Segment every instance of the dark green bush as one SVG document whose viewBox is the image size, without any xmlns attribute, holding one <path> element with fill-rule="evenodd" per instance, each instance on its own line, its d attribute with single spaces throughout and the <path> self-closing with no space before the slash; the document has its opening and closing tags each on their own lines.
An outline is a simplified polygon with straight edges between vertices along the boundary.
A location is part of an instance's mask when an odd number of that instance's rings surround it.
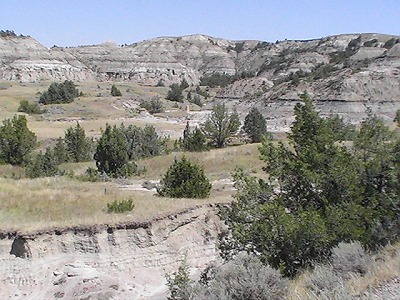
<svg viewBox="0 0 400 300">
<path fill-rule="evenodd" d="M 58 104 L 69 103 L 73 102 L 76 97 L 78 97 L 79 93 L 78 89 L 76 89 L 76 85 L 72 81 L 66 80 L 62 83 L 52 83 L 47 91 L 43 92 L 40 98 L 39 102 L 45 105 L 50 104 Z"/>
<path fill-rule="evenodd" d="M 130 199 L 120 200 L 114 200 L 113 202 L 109 203 L 107 203 L 107 212 L 110 213 L 121 213 L 134 210 L 135 205 L 132 199 L 128 198 Z"/>
<path fill-rule="evenodd" d="M 235 80 L 235 77 L 230 75 L 224 74 L 214 73 L 210 75 L 203 75 L 200 79 L 200 86 L 217 87 L 215 86 L 223 87 L 227 86 Z"/>
<path fill-rule="evenodd" d="M 400 39 L 390 38 L 392 39 L 390 39 L 387 41 L 385 43 L 383 47 L 387 49 L 388 49 L 392 48 L 395 44 L 400 43 Z"/>
<path fill-rule="evenodd" d="M 37 139 L 35 134 L 28 129 L 26 117 L 22 115 L 16 115 L 11 119 L 5 119 L 2 126 L 0 126 L 0 159 L 4 160 L 7 163 L 14 165 L 21 165 L 29 160 L 29 156 L 33 149 L 35 148 Z"/>
<path fill-rule="evenodd" d="M 114 97 L 118 97 L 122 96 L 122 94 L 120 90 L 113 84 L 111 88 L 111 95 Z"/>
<path fill-rule="evenodd" d="M 168 92 L 166 99 L 173 101 L 179 102 L 183 102 L 183 96 L 181 86 L 178 84 L 175 83 L 170 85 L 170 89 Z"/>
<path fill-rule="evenodd" d="M 24 112 L 30 114 L 41 114 L 45 113 L 45 110 L 42 110 L 38 104 L 39 103 L 34 103 L 30 104 L 27 100 L 21 100 L 20 103 L 20 105 L 18 109 L 18 112 Z"/>
<path fill-rule="evenodd" d="M 352 150 L 340 143 L 341 135 L 337 133 L 336 121 L 321 118 L 307 94 L 302 94 L 303 103 L 295 105 L 295 120 L 288 136 L 290 147 L 282 143 L 275 144 L 265 140 L 260 148 L 261 158 L 265 163 L 264 170 L 268 175 L 268 179 L 264 181 L 244 175 L 243 171 L 236 173 L 234 177 L 237 193 L 231 207 L 221 208 L 221 216 L 230 229 L 230 234 L 221 240 L 220 247 L 223 255 L 229 257 L 233 253 L 244 250 L 259 254 L 263 261 L 280 270 L 286 275 L 293 276 L 301 269 L 312 265 L 317 260 L 327 260 L 332 248 L 342 242 L 358 241 L 364 246 L 374 249 L 397 239 L 400 222 L 400 179 L 400 141 L 384 122 L 370 112 L 354 136 Z"/>
<path fill-rule="evenodd" d="M 141 108 L 145 108 L 150 114 L 159 113 L 163 112 L 164 110 L 163 104 L 158 96 L 154 96 L 150 101 L 144 101 L 146 100 L 141 101 L 140 106 Z"/>
<path fill-rule="evenodd" d="M 190 129 L 189 123 L 188 121 L 185 129 L 183 133 L 183 138 L 178 139 L 178 143 L 179 149 L 186 151 L 192 152 L 196 152 L 208 150 L 208 148 L 206 142 L 206 138 L 202 131 L 197 127 L 193 130 Z"/>
<path fill-rule="evenodd" d="M 99 173 L 105 173 L 110 176 L 114 177 L 118 177 L 123 171 L 127 171 L 125 166 L 129 163 L 128 150 L 128 145 L 125 137 L 123 132 L 114 125 L 112 128 L 109 124 L 106 124 L 106 129 L 102 133 L 102 135 L 99 140 L 97 146 L 94 156 Z M 127 175 L 133 175 L 131 174 L 124 174 Z"/>
<path fill-rule="evenodd" d="M 262 114 L 261 114 L 257 108 L 253 107 L 247 115 L 246 115 L 243 128 L 244 132 L 251 138 L 252 143 L 256 143 L 261 141 L 262 137 L 267 137 L 267 134 L 266 121 Z"/>
<path fill-rule="evenodd" d="M 32 178 L 45 177 L 49 177 L 54 176 L 60 173 L 58 169 L 58 162 L 54 155 L 53 151 L 49 148 L 47 148 L 45 153 L 40 152 L 34 156 L 32 160 L 28 163 L 25 169 L 26 175 L 27 177 Z"/>
<path fill-rule="evenodd" d="M 161 196 L 179 198 L 205 198 L 209 196 L 211 188 L 211 184 L 204 173 L 204 169 L 200 166 L 191 162 L 184 157 L 180 161 L 176 160 L 169 168 L 161 181 L 161 186 L 157 190 L 158 194 Z"/>
</svg>

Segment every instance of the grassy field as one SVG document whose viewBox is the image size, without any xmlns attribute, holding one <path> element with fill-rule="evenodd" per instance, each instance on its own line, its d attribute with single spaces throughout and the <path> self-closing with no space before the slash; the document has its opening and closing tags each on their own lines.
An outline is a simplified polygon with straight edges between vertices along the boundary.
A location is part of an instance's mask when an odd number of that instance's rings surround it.
<svg viewBox="0 0 400 300">
<path fill-rule="evenodd" d="M 158 215 L 176 211 L 184 208 L 206 203 L 224 203 L 232 201 L 233 191 L 217 185 L 212 189 L 210 197 L 206 199 L 173 199 L 158 197 L 154 191 L 148 191 L 128 190 L 123 188 L 124 185 L 145 180 L 159 180 L 176 158 L 182 157 L 183 153 L 172 153 L 166 156 L 156 157 L 138 161 L 139 167 L 145 167 L 148 171 L 139 177 L 134 177 L 128 180 L 114 180 L 110 182 L 86 182 L 66 176 L 34 179 L 13 179 L 20 177 L 23 173 L 22 168 L 5 165 L 0 166 L 0 230 L 20 230 L 26 232 L 47 227 L 102 224 L 131 220 L 139 221 L 153 218 Z M 257 144 L 252 144 L 198 153 L 186 153 L 190 159 L 204 166 L 208 178 L 213 181 L 221 179 L 229 179 L 236 166 L 242 167 L 251 174 L 263 174 L 258 156 Z M 105 210 L 108 202 L 132 198 L 136 206 L 132 212 L 121 214 L 108 214 Z M 61 165 L 61 169 L 72 172 L 77 176 L 83 174 L 88 167 L 95 167 L 94 162 Z"/>
<path fill-rule="evenodd" d="M 187 114 L 182 104 L 182 110 L 172 108 L 176 103 L 164 99 L 169 88 L 163 87 L 152 87 L 140 86 L 133 83 L 116 84 L 122 93 L 122 97 L 111 97 L 110 92 L 111 83 L 78 83 L 77 88 L 85 94 L 77 99 L 73 103 L 58 105 L 46 105 L 47 113 L 39 115 L 27 116 L 29 128 L 37 135 L 39 142 L 63 136 L 65 130 L 79 122 L 86 131 L 88 136 L 96 136 L 100 134 L 100 129 L 105 127 L 106 123 L 118 125 L 122 123 L 127 125 L 132 124 L 140 126 L 147 124 L 155 126 L 158 131 L 167 135 L 183 131 L 185 124 L 174 121 L 168 118 L 185 118 Z M 0 122 L 16 114 L 21 100 L 27 100 L 31 103 L 39 101 L 40 93 L 48 88 L 50 82 L 44 81 L 36 83 L 0 82 Z M 157 95 L 163 102 L 166 112 L 157 117 L 148 118 L 139 115 L 138 106 L 141 101 L 150 99 Z"/>
<path fill-rule="evenodd" d="M 76 177 L 83 174 L 88 167 L 95 167 L 94 162 L 61 165 L 61 169 L 75 175 L 50 178 L 24 179 L 24 168 L 7 165 L 0 165 L 0 230 L 20 230 L 26 232 L 41 229 L 46 227 L 109 223 L 131 220 L 146 220 L 159 215 L 204 203 L 228 202 L 232 200 L 232 188 L 226 190 L 223 184 L 217 183 L 211 192 L 209 199 L 171 199 L 158 197 L 154 191 L 131 190 L 122 188 L 120 180 L 96 183 L 80 181 Z M 47 114 L 27 116 L 29 128 L 38 136 L 40 150 L 53 143 L 55 139 L 64 135 L 65 130 L 79 122 L 88 136 L 97 137 L 106 123 L 144 126 L 146 124 L 154 125 L 158 131 L 166 135 L 179 136 L 183 131 L 187 114 L 185 106 L 174 108 L 174 103 L 164 99 L 169 88 L 163 87 L 145 87 L 134 84 L 116 84 L 124 96 L 120 97 L 110 97 L 111 83 L 79 83 L 77 88 L 85 94 L 70 104 L 46 106 Z M 243 167 L 249 174 L 263 174 L 258 156 L 258 145 L 253 144 L 214 150 L 201 153 L 186 153 L 187 157 L 203 166 L 209 179 L 213 181 L 230 178 L 236 166 Z M 38 100 L 40 93 L 47 89 L 51 82 L 28 83 L 0 82 L 0 122 L 16 114 L 20 100 L 27 100 L 32 103 Z M 145 168 L 148 172 L 123 182 L 125 184 L 132 182 L 139 184 L 145 180 L 159 180 L 176 158 L 180 158 L 184 153 L 173 152 L 168 155 L 141 160 L 137 162 L 140 168 Z M 149 99 L 157 95 L 163 101 L 166 111 L 154 117 L 140 115 L 137 108 L 142 99 Z M 107 202 L 132 198 L 136 206 L 132 212 L 121 214 L 110 214 L 106 212 Z"/>
</svg>

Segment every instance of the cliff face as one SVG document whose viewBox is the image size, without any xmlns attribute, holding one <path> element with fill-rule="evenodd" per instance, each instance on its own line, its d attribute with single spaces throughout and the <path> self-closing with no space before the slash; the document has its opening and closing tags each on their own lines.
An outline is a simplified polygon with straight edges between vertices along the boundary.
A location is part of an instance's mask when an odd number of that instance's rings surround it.
<svg viewBox="0 0 400 300">
<path fill-rule="evenodd" d="M 91 80 L 95 80 L 96 77 L 94 73 L 84 65 L 75 57 L 70 54 L 64 52 L 57 49 L 48 49 L 32 38 L 28 37 L 0 37 L 0 80 L 16 80 L 26 82 L 34 82 L 43 79 L 57 80 L 57 81 L 66 79 L 82 81 Z"/>
<path fill-rule="evenodd" d="M 163 299 L 166 293 L 165 274 L 176 270 L 185 253 L 193 274 L 203 269 L 210 263 L 219 259 L 215 246 L 218 234 L 224 228 L 216 213 L 216 206 L 202 206 L 169 216 L 142 223 L 121 224 L 113 226 L 101 226 L 85 228 L 58 229 L 23 235 L 14 233 L 0 234 L 0 299 L 29 299 L 108 299 L 115 296 L 119 299 Z"/>
<path fill-rule="evenodd" d="M 237 76 L 236 80 L 218 91 L 216 100 L 225 101 L 230 105 L 240 105 L 240 111 L 246 112 L 247 107 L 256 105 L 272 119 L 272 126 L 279 130 L 289 124 L 294 105 L 299 99 L 297 93 L 307 90 L 315 100 L 320 101 L 323 113 L 339 113 L 356 123 L 364 117 L 366 107 L 372 107 L 382 118 L 392 119 L 395 111 L 400 106 L 400 37 L 380 34 L 347 34 L 327 37 L 308 41 L 282 41 L 274 43 L 254 41 L 232 41 L 199 35 L 157 38 L 130 45 L 121 46 L 111 43 L 105 43 L 98 45 L 63 48 L 54 47 L 49 50 L 30 37 L 0 37 L 0 80 L 36 81 L 44 79 L 59 80 L 68 79 L 80 81 L 132 81 L 147 85 L 155 85 L 161 82 L 166 85 L 186 79 L 189 83 L 198 84 L 202 76 L 217 73 Z"/>
</svg>

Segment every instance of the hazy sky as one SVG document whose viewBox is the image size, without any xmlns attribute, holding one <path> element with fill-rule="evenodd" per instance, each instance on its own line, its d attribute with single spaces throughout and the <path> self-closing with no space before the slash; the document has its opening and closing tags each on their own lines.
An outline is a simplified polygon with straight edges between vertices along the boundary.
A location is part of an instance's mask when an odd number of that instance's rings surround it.
<svg viewBox="0 0 400 300">
<path fill-rule="evenodd" d="M 176 36 L 199 33 L 233 40 L 250 39 L 269 41 L 288 39 L 308 39 L 343 33 L 373 32 L 400 35 L 400 0 L 263 0 L 149 0 L 1 0 L 0 11 L 0 29 L 14 30 L 18 34 L 30 35 L 46 46 L 71 46 L 100 43 L 106 41 L 113 41 L 119 44 L 131 43 L 161 36 Z"/>
</svg>

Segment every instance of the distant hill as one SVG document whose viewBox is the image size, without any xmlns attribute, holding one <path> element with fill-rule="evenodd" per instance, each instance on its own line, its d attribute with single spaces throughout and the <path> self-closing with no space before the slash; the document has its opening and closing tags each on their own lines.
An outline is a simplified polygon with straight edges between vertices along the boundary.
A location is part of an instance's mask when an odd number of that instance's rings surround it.
<svg viewBox="0 0 400 300">
<path fill-rule="evenodd" d="M 298 99 L 297 95 L 298 91 L 308 90 L 316 100 L 327 101 L 324 109 L 336 110 L 339 102 L 346 106 L 343 112 L 350 113 L 378 103 L 384 115 L 388 112 L 388 118 L 392 117 L 391 112 L 400 104 L 400 36 L 368 33 L 364 34 L 346 34 L 305 41 L 278 41 L 274 43 L 259 41 L 233 41 L 201 35 L 156 38 L 129 45 L 117 45 L 109 42 L 97 45 L 73 47 L 53 47 L 49 50 L 31 37 L 10 35 L 0 36 L 0 80 L 36 81 L 46 79 L 57 81 L 68 79 L 78 81 L 133 81 L 146 85 L 155 85 L 161 82 L 166 85 L 185 79 L 191 84 L 199 84 L 201 77 L 216 74 L 229 75 L 230 83 L 218 91 L 217 99 L 228 102 L 232 105 L 245 102 L 243 106 L 257 105 L 266 109 L 271 106 L 278 112 L 282 107 L 275 104 Z"/>
</svg>

